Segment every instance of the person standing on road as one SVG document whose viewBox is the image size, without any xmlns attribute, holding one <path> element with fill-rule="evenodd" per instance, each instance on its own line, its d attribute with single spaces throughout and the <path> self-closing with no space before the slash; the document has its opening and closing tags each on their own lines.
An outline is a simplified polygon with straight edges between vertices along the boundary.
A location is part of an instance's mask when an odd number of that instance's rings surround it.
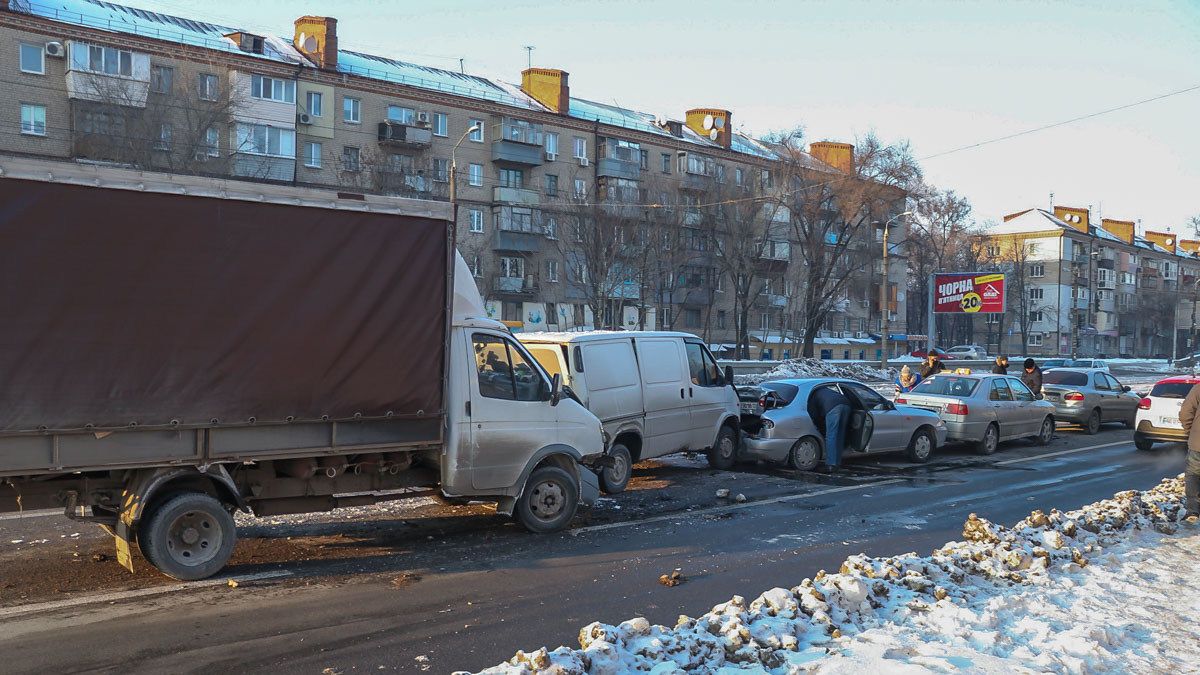
<svg viewBox="0 0 1200 675">
<path fill-rule="evenodd" d="M 918 373 L 913 372 L 909 366 L 905 364 L 902 368 L 895 381 L 897 393 L 906 393 L 911 391 L 922 379 Z"/>
<path fill-rule="evenodd" d="M 1024 372 L 1021 377 L 1023 382 L 1033 393 L 1038 399 L 1042 399 L 1042 371 L 1033 358 L 1027 358 L 1024 362 Z"/>
<path fill-rule="evenodd" d="M 938 355 L 934 353 L 929 353 L 919 372 L 921 379 L 925 379 L 944 370 L 944 365 L 941 361 Z"/>
<path fill-rule="evenodd" d="M 1200 521 L 1200 425 L 1196 425 L 1197 412 L 1200 407 L 1200 384 L 1192 387 L 1184 401 L 1180 410 L 1179 418 L 1187 436 L 1187 452 L 1184 476 L 1185 480 L 1185 497 L 1186 521 L 1192 525 Z"/>
<path fill-rule="evenodd" d="M 851 400 L 833 386 L 821 386 L 814 390 L 809 398 L 807 408 L 813 422 L 822 433 L 825 439 L 825 463 L 828 471 L 833 472 L 838 469 L 845 440 L 846 432 L 850 420 Z"/>
<path fill-rule="evenodd" d="M 1005 356 L 997 356 L 995 363 L 992 369 L 992 374 L 1004 375 L 1008 374 L 1009 359 Z"/>
</svg>

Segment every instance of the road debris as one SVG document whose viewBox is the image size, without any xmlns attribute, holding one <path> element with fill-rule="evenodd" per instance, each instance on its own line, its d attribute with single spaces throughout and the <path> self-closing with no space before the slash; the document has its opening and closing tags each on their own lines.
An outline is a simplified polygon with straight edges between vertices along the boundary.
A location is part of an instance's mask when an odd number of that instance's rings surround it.
<svg viewBox="0 0 1200 675">
<path fill-rule="evenodd" d="M 664 574 L 659 577 L 659 583 L 665 586 L 673 587 L 685 582 L 687 579 L 681 572 L 681 568 L 677 568 L 668 574 Z"/>
</svg>

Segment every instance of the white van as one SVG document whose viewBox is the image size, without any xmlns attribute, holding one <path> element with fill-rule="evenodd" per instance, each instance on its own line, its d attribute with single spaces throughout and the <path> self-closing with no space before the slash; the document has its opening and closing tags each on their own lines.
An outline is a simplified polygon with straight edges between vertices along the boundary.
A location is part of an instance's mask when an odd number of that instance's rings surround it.
<svg viewBox="0 0 1200 675">
<path fill-rule="evenodd" d="M 623 491 L 630 477 L 632 463 L 684 450 L 707 450 L 710 466 L 727 470 L 735 463 L 739 436 L 738 398 L 732 384 L 732 372 L 723 372 L 698 336 L 676 332 L 627 331 L 599 331 L 583 333 L 521 333 L 516 335 L 552 378 L 557 373 L 585 406 L 599 418 L 611 442 L 608 452 L 610 458 L 600 476 L 602 490 L 611 494 Z"/>
</svg>

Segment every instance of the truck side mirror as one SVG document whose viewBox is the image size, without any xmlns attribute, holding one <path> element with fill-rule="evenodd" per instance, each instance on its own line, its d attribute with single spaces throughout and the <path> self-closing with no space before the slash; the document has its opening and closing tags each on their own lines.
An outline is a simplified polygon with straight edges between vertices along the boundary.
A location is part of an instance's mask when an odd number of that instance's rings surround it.
<svg viewBox="0 0 1200 675">
<path fill-rule="evenodd" d="M 723 374 L 724 378 L 724 384 L 728 386 L 734 386 L 734 374 L 732 366 L 728 365 L 725 366 Z"/>
<path fill-rule="evenodd" d="M 562 395 L 562 383 L 561 374 L 555 373 L 552 377 L 550 388 L 549 401 L 552 406 L 557 406 L 561 399 Z"/>
</svg>

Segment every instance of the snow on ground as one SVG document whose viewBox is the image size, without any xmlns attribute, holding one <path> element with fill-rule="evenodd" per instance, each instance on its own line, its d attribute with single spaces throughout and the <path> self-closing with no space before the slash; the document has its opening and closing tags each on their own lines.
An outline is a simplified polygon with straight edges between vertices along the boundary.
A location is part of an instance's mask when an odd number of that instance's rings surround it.
<svg viewBox="0 0 1200 675">
<path fill-rule="evenodd" d="M 757 384 L 765 381 L 792 378 L 831 377 L 852 379 L 868 382 L 890 382 L 895 378 L 893 374 L 864 364 L 845 362 L 838 364 L 813 358 L 802 358 L 783 361 L 766 373 L 741 375 L 734 377 L 737 384 Z"/>
<path fill-rule="evenodd" d="M 911 553 L 879 559 L 858 555 L 846 559 L 838 573 L 820 572 L 791 589 L 773 588 L 749 602 L 739 595 L 696 618 L 681 616 L 674 627 L 651 625 L 641 617 L 614 626 L 595 622 L 580 630 L 580 647 L 519 652 L 509 661 L 481 672 L 494 675 L 651 672 L 656 673 L 921 673 L 957 670 L 988 673 L 1194 672 L 1200 657 L 1200 581 L 1194 570 L 1200 547 L 1200 528 L 1182 524 L 1182 478 L 1173 478 L 1145 492 L 1127 491 L 1072 512 L 1035 512 L 1009 529 L 972 515 L 964 525 L 964 541 L 950 542 L 926 557 Z"/>
</svg>

